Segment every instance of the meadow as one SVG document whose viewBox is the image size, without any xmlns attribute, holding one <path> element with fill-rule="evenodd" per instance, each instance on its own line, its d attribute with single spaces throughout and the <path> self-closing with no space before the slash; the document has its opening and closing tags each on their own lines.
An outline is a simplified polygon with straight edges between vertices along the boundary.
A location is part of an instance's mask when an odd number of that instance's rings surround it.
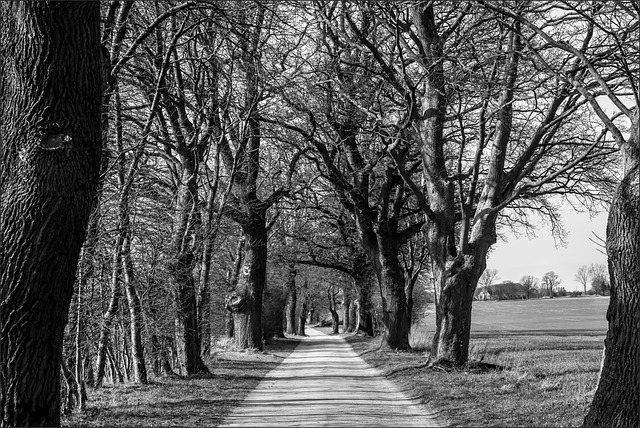
<svg viewBox="0 0 640 428">
<path fill-rule="evenodd" d="M 460 369 L 443 366 L 427 367 L 426 362 L 434 327 L 433 318 L 428 316 L 423 322 L 412 329 L 411 340 L 414 351 L 398 352 L 379 349 L 380 339 L 366 339 L 356 336 L 346 338 L 365 360 L 402 386 L 410 396 L 417 397 L 434 409 L 439 410 L 441 419 L 450 426 L 580 426 L 595 391 L 607 326 L 605 317 L 608 297 L 580 297 L 510 301 L 494 301 L 474 302 L 470 351 L 470 363 Z"/>
</svg>

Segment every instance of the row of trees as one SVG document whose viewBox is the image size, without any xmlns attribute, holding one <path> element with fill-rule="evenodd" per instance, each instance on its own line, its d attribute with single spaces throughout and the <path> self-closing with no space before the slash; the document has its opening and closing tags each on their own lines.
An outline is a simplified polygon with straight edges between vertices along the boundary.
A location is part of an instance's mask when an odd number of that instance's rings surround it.
<svg viewBox="0 0 640 428">
<path fill-rule="evenodd" d="M 331 312 L 337 283 L 357 304 L 357 329 L 370 333 L 379 312 L 387 347 L 406 349 L 414 308 L 414 286 L 425 273 L 435 290 L 436 328 L 429 359 L 463 365 L 468 359 L 473 294 L 501 228 L 528 229 L 532 215 L 541 215 L 560 234 L 555 198 L 572 198 L 591 210 L 611 200 L 607 245 L 612 290 L 606 353 L 600 384 L 585 424 L 634 425 L 639 411 L 621 396 L 636 396 L 639 365 L 628 349 L 637 349 L 638 259 L 638 140 L 637 49 L 638 9 L 637 2 L 477 2 L 244 2 L 219 2 L 3 3 L 0 7 L 2 65 L 0 125 L 1 156 L 0 351 L 0 420 L 7 425 L 59 425 L 59 367 L 82 401 L 83 380 L 99 386 L 107 375 L 116 380 L 126 366 L 135 382 L 147 383 L 148 361 L 166 372 L 207 373 L 204 357 L 215 335 L 232 334 L 237 347 L 261 349 L 265 335 L 306 319 L 312 307 L 308 291 L 323 283 Z M 340 281 L 295 281 L 299 267 L 312 265 L 340 272 Z M 616 191 L 621 162 L 623 178 Z"/>
</svg>

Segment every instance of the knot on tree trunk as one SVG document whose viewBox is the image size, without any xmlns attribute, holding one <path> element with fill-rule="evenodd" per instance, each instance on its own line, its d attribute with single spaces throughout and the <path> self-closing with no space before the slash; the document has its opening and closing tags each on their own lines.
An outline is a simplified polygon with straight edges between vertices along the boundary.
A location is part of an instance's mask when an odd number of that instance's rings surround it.
<svg viewBox="0 0 640 428">
<path fill-rule="evenodd" d="M 234 291 L 228 294 L 225 299 L 225 308 L 230 311 L 234 313 L 240 312 L 244 310 L 246 301 L 245 297 L 240 295 Z"/>
</svg>

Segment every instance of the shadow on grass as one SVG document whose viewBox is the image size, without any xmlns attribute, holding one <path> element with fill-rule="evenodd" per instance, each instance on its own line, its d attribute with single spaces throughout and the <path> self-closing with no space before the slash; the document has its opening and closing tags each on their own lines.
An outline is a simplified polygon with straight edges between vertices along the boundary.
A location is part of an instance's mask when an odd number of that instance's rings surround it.
<svg viewBox="0 0 640 428">
<path fill-rule="evenodd" d="M 87 407 L 85 411 L 63 416 L 62 426 L 108 427 L 137 426 L 213 426 L 218 425 L 237 403 L 243 400 L 257 385 L 267 373 L 279 365 L 287 355 L 291 353 L 300 342 L 298 338 L 274 339 L 265 348 L 265 352 L 255 351 L 234 351 L 227 349 L 216 349 L 215 355 L 206 361 L 210 373 L 203 375 L 155 377 L 147 385 L 125 384 L 107 385 L 98 389 L 89 389 Z"/>
</svg>

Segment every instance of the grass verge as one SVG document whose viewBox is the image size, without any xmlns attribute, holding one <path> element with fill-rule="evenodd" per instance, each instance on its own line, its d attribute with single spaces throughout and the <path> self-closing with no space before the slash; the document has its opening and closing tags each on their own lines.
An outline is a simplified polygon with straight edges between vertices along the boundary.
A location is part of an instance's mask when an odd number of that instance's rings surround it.
<svg viewBox="0 0 640 428">
<path fill-rule="evenodd" d="M 603 336 L 599 334 L 560 332 L 555 331 L 536 334 L 497 333 L 472 335 L 470 354 L 471 362 L 465 367 L 456 369 L 442 366 L 427 367 L 428 349 L 402 352 L 380 348 L 381 338 L 365 338 L 349 334 L 345 338 L 362 358 L 398 384 L 409 396 L 416 397 L 432 409 L 439 412 L 439 418 L 450 426 L 580 426 L 587 411 L 595 390 L 602 352 Z M 429 340 L 421 340 L 425 345 Z"/>
<path fill-rule="evenodd" d="M 90 427 L 157 426 L 217 426 L 237 403 L 245 398 L 248 393 L 255 388 L 265 374 L 276 367 L 299 343 L 299 339 L 289 339 L 274 339 L 272 344 L 266 346 L 264 352 L 252 350 L 238 352 L 227 346 L 218 347 L 211 358 L 206 361 L 211 374 L 206 376 L 153 378 L 148 385 L 123 384 L 107 385 L 97 389 L 89 389 L 87 407 L 85 411 L 63 416 L 62 425 L 72 427 L 79 426 Z"/>
</svg>

